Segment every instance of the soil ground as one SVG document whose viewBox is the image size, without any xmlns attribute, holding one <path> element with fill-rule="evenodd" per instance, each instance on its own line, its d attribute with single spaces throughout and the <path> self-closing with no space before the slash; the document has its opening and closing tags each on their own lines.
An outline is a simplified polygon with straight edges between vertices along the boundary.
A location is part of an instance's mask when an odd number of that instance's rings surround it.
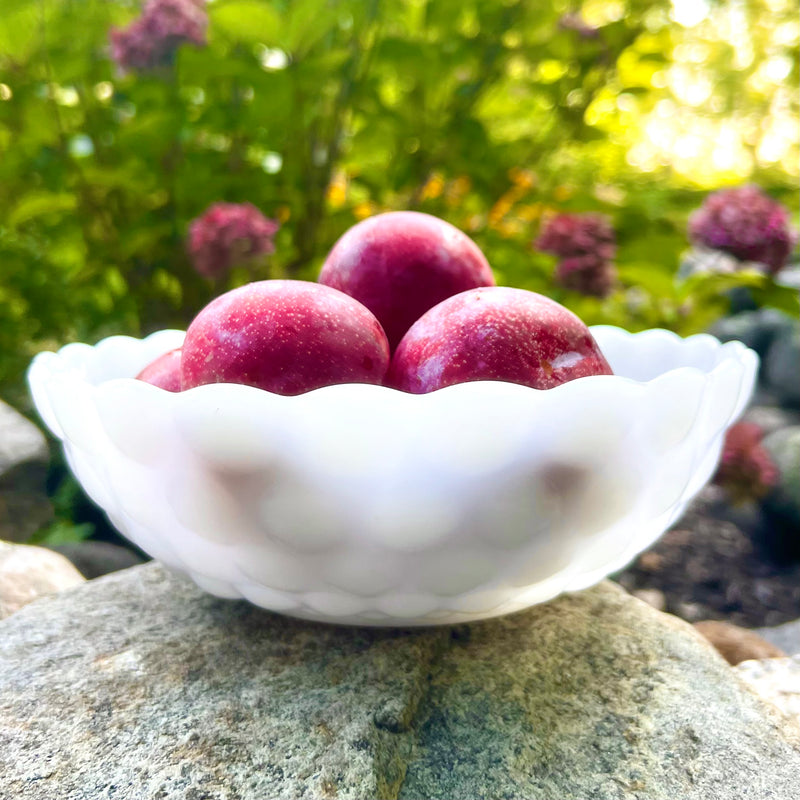
<svg viewBox="0 0 800 800">
<path fill-rule="evenodd" d="M 715 487 L 708 487 L 682 519 L 653 546 L 638 557 L 628 568 L 614 576 L 627 590 L 656 589 L 663 593 L 667 611 L 691 622 L 707 619 L 720 619 L 748 628 L 772 626 L 800 618 L 800 563 L 778 563 L 762 544 L 758 532 L 759 523 L 752 509 L 740 511 L 726 507 Z"/>
</svg>

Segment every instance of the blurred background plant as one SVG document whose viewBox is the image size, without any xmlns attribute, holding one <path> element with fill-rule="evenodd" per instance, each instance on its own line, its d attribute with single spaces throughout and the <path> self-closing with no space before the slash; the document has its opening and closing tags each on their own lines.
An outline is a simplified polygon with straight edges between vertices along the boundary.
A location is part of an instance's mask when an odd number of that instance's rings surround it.
<svg viewBox="0 0 800 800">
<path fill-rule="evenodd" d="M 558 0 L 548 5 L 529 0 L 262 0 L 4 0 L 0 31 L 0 396 L 29 412 L 23 372 L 36 351 L 116 333 L 139 335 L 164 327 L 183 327 L 214 294 L 258 277 L 314 278 L 329 247 L 355 221 L 387 209 L 417 209 L 445 218 L 470 234 L 488 256 L 499 282 L 545 292 L 592 323 L 607 322 L 634 330 L 661 325 L 685 334 L 705 329 L 729 309 L 731 288 L 747 286 L 752 302 L 798 313 L 797 293 L 772 278 L 792 247 L 784 205 L 797 220 L 798 18 L 792 0 Z M 708 239 L 731 204 L 763 234 L 767 226 L 774 239 L 746 252 Z M 688 219 L 714 189 L 755 184 L 774 200 L 718 196 L 691 223 L 696 250 L 689 253 Z M 707 268 L 709 246 L 725 250 L 725 269 Z M 561 224 L 560 244 L 547 246 L 547 232 Z"/>
<path fill-rule="evenodd" d="M 727 430 L 719 466 L 713 480 L 727 491 L 733 503 L 749 500 L 757 500 L 765 496 L 778 480 L 778 471 L 769 454 L 762 444 L 764 432 L 757 424 L 745 421 L 737 423 Z"/>
</svg>

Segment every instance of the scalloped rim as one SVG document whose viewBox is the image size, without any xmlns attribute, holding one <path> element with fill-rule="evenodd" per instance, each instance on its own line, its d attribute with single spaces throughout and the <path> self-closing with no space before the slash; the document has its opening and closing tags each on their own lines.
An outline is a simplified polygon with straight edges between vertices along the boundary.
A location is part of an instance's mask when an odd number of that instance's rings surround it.
<svg viewBox="0 0 800 800">
<path fill-rule="evenodd" d="M 489 398 L 496 392 L 528 393 L 537 403 L 563 403 L 571 392 L 584 391 L 589 382 L 642 388 L 668 375 L 693 374 L 705 380 L 723 374 L 735 361 L 741 369 L 738 395 L 729 417 L 711 448 L 718 454 L 725 428 L 742 413 L 753 388 L 759 358 L 739 341 L 722 343 L 706 333 L 684 338 L 661 328 L 634 333 L 612 326 L 596 326 L 590 329 L 614 368 L 612 352 L 618 347 L 629 348 L 636 339 L 656 350 L 659 342 L 674 350 L 679 346 L 716 362 L 708 369 L 682 365 L 656 374 L 644 380 L 622 375 L 588 377 L 546 390 L 493 381 L 466 382 L 424 395 L 413 395 L 383 386 L 363 385 L 363 400 L 397 403 L 451 403 L 460 393 L 479 392 Z M 220 392 L 230 392 L 256 403 L 312 406 L 329 402 L 333 393 L 353 390 L 353 383 L 323 387 L 295 397 L 283 397 L 248 386 L 233 384 L 216 384 L 198 387 L 182 393 L 169 393 L 126 376 L 92 380 L 89 374 L 100 366 L 100 356 L 124 344 L 129 354 L 138 350 L 136 369 L 127 370 L 134 375 L 159 355 L 182 344 L 183 331 L 165 329 L 142 339 L 124 336 L 109 337 L 92 346 L 76 343 L 64 346 L 56 353 L 41 353 L 34 358 L 27 376 L 39 412 L 56 437 L 65 438 L 51 407 L 46 386 L 51 380 L 93 394 L 110 385 L 120 387 L 136 382 L 138 390 L 166 394 L 169 406 L 175 410 L 201 396 L 218 397 Z M 692 478 L 681 503 L 664 519 L 653 525 L 645 536 L 637 536 L 622 554 L 613 555 L 608 562 L 580 572 L 573 563 L 491 608 L 476 613 L 445 607 L 420 617 L 405 617 L 371 611 L 348 615 L 345 602 L 339 614 L 318 612 L 312 605 L 281 609 L 279 600 L 269 604 L 258 601 L 260 587 L 245 576 L 236 585 L 189 570 L 191 577 L 204 589 L 219 596 L 241 597 L 290 615 L 341 624 L 396 625 L 433 625 L 485 618 L 514 612 L 552 598 L 563 592 L 585 589 L 622 567 L 654 541 L 682 513 L 691 498 L 707 481 L 711 474 Z M 296 601 L 304 602 L 304 596 L 320 593 L 271 591 L 276 595 L 289 595 Z M 485 584 L 456 597 L 478 596 Z M 714 458 L 706 457 L 703 463 L 707 466 Z"/>
<path fill-rule="evenodd" d="M 160 355 L 181 345 L 185 332 L 178 330 L 169 329 L 155 332 L 142 339 L 120 335 L 111 336 L 101 340 L 93 346 L 81 343 L 69 343 L 55 352 L 43 352 L 36 355 L 28 371 L 28 381 L 33 393 L 38 381 L 38 373 L 44 370 L 77 379 L 89 386 L 94 387 L 112 382 L 128 382 L 136 380 L 135 376 L 111 378 L 96 383 L 87 379 L 86 369 L 98 353 L 118 342 L 128 342 L 143 345 L 148 359 L 142 368 Z M 599 325 L 589 328 L 601 347 L 614 339 L 652 341 L 662 340 L 688 347 L 698 344 L 706 346 L 710 352 L 724 353 L 748 368 L 757 368 L 758 356 L 740 341 L 721 342 L 709 334 L 701 333 L 684 338 L 669 330 L 656 328 L 634 333 L 615 326 Z M 387 393 L 415 399 L 411 402 L 429 402 L 430 398 L 446 394 L 451 395 L 470 390 L 474 384 L 508 386 L 507 382 L 486 380 L 466 382 L 449 386 L 427 394 L 411 394 L 386 386 L 367 384 L 336 384 L 318 388 L 302 394 L 284 398 L 287 402 L 307 401 L 310 397 L 320 397 L 323 403 L 326 394 L 339 391 L 341 386 L 361 385 L 376 398 Z M 693 366 L 682 366 L 659 374 L 647 380 L 641 380 L 621 375 L 589 376 L 545 390 L 524 386 L 525 391 L 552 397 L 554 402 L 561 399 L 562 395 L 574 390 L 577 383 L 584 385 L 589 381 L 608 380 L 640 386 L 645 386 L 667 374 L 680 370 L 704 376 L 714 374 L 724 369 L 728 359 L 724 359 L 709 371 Z M 179 393 L 170 393 L 156 387 L 152 389 L 174 397 L 176 402 L 183 402 L 182 398 L 210 391 L 219 391 L 219 386 L 236 387 L 233 391 L 243 391 L 263 396 L 282 397 L 251 386 L 229 383 L 199 386 Z"/>
</svg>

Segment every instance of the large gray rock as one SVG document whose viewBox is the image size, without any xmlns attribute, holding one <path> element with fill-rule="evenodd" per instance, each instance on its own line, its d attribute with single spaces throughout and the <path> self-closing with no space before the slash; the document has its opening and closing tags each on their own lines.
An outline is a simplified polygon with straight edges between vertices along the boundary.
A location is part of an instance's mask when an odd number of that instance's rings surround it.
<svg viewBox="0 0 800 800">
<path fill-rule="evenodd" d="M 4 474 L 20 465 L 28 463 L 47 463 L 48 457 L 48 450 L 45 438 L 39 429 L 18 412 L 10 406 L 0 401 L 0 474 Z"/>
<path fill-rule="evenodd" d="M 795 322 L 791 330 L 780 333 L 769 347 L 762 369 L 762 373 L 769 388 L 776 395 L 782 405 L 794 408 L 800 407 L 800 323 Z"/>
<path fill-rule="evenodd" d="M 761 628 L 756 631 L 762 638 L 778 647 L 790 656 L 800 656 L 800 619 L 777 626 Z"/>
<path fill-rule="evenodd" d="M 773 658 L 745 661 L 736 666 L 737 674 L 744 680 L 764 699 L 773 704 L 790 718 L 800 722 L 800 655 L 792 658 Z"/>
<path fill-rule="evenodd" d="M 0 401 L 0 539 L 11 541 L 23 541 L 50 520 L 53 512 L 45 491 L 45 481 L 48 467 L 49 453 L 45 438 L 37 427 L 11 407 Z"/>
<path fill-rule="evenodd" d="M 5 618 L 36 599 L 70 588 L 84 582 L 84 578 L 66 558 L 45 548 L 7 543 L 0 541 L 0 620 Z"/>
<path fill-rule="evenodd" d="M 800 730 L 738 681 L 726 663 L 689 626 L 634 599 L 609 583 L 508 618 L 459 627 L 410 631 L 335 627 L 296 621 L 237 602 L 215 600 L 153 563 L 100 579 L 24 609 L 0 624 L 0 796 L 30 800 L 175 799 L 353 798 L 524 798 L 528 800 L 709 800 L 738 798 L 795 800 L 800 782 Z"/>
<path fill-rule="evenodd" d="M 766 309 L 744 311 L 719 320 L 710 328 L 710 333 L 723 342 L 734 340 L 740 341 L 758 353 L 760 357 L 764 358 L 774 341 L 783 336 L 790 335 L 793 322 L 792 317 L 776 309 L 764 308 Z"/>
</svg>

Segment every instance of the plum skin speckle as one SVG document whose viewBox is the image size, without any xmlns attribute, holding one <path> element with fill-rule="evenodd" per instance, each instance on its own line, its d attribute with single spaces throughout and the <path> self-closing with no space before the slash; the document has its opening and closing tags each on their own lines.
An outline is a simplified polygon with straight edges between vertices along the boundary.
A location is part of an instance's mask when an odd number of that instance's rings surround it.
<svg viewBox="0 0 800 800">
<path fill-rule="evenodd" d="M 332 288 L 308 282 L 291 280 L 270 280 L 248 284 L 218 297 L 201 311 L 189 327 L 183 347 L 181 383 L 184 390 L 205 384 L 221 382 L 245 384 L 283 395 L 295 395 L 328 385 L 342 383 L 382 384 L 389 364 L 389 346 L 382 328 L 371 312 L 356 300 Z"/>
<path fill-rule="evenodd" d="M 574 314 L 559 304 L 539 294 L 509 287 L 486 287 L 463 292 L 444 301 L 429 311 L 412 326 L 394 353 L 386 385 L 411 393 L 423 394 L 458 383 L 479 380 L 498 380 L 527 385 L 537 389 L 548 389 L 581 377 L 612 374 L 611 369 L 586 325 Z"/>
</svg>

